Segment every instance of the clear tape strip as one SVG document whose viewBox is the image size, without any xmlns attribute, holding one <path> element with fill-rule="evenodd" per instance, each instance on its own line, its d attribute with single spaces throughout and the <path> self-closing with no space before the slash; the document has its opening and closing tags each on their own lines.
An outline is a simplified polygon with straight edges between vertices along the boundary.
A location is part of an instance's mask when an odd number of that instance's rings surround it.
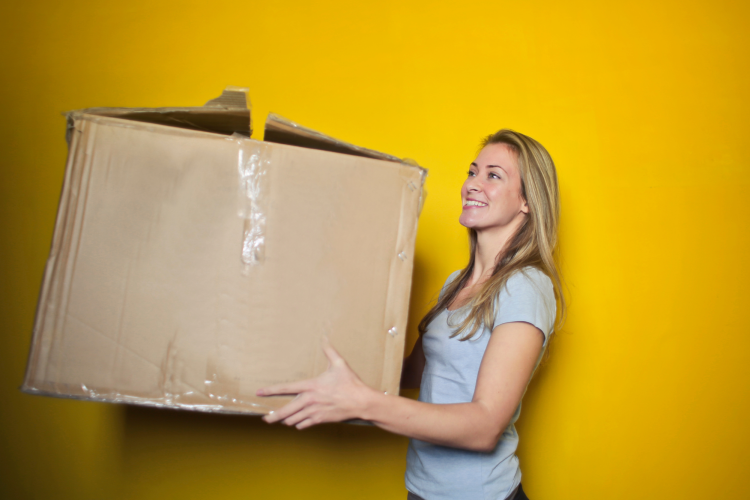
<svg viewBox="0 0 750 500">
<path fill-rule="evenodd" d="M 253 266 L 262 264 L 265 259 L 265 244 L 268 203 L 268 171 L 271 164 L 270 149 L 267 144 L 252 140 L 242 139 L 235 137 L 238 143 L 239 204 L 238 215 L 244 219 L 241 260 L 247 272 Z"/>
</svg>

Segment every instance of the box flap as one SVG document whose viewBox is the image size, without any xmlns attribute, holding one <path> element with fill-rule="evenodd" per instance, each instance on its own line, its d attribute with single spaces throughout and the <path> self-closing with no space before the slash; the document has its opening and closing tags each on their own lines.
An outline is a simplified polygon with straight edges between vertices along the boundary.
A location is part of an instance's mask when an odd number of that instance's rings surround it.
<svg viewBox="0 0 750 500">
<path fill-rule="evenodd" d="M 403 162 L 400 158 L 373 150 L 361 147 L 339 140 L 303 126 L 274 113 L 270 113 L 267 118 L 265 126 L 264 141 L 327 151 L 388 161 Z"/>
<path fill-rule="evenodd" d="M 227 86 L 220 96 L 207 102 L 203 107 L 126 108 L 90 108 L 69 112 L 68 116 L 79 114 L 91 114 L 125 119 L 143 122 L 228 135 L 237 134 L 248 137 L 252 134 L 251 114 L 247 88 Z"/>
</svg>

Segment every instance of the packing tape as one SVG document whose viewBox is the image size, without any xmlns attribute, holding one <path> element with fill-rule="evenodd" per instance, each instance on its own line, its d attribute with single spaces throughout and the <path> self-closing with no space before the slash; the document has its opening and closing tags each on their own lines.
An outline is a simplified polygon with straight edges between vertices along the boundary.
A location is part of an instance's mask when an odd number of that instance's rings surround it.
<svg viewBox="0 0 750 500">
<path fill-rule="evenodd" d="M 265 243 L 268 202 L 268 171 L 271 164 L 269 144 L 242 138 L 237 140 L 239 146 L 238 151 L 239 199 L 238 215 L 244 219 L 241 259 L 246 271 L 253 266 L 262 264 L 265 258 Z"/>
</svg>

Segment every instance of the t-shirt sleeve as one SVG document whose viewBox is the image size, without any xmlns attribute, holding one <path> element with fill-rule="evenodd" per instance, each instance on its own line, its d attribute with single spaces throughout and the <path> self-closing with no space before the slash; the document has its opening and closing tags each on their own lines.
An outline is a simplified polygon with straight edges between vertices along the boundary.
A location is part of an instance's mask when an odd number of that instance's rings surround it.
<svg viewBox="0 0 750 500">
<path fill-rule="evenodd" d="M 544 335 L 544 343 L 546 344 L 554 324 L 556 313 L 556 305 L 552 283 L 549 277 L 535 268 L 526 268 L 510 277 L 501 291 L 495 304 L 495 318 L 493 329 L 502 324 L 514 322 L 526 322 L 538 328 Z"/>
</svg>

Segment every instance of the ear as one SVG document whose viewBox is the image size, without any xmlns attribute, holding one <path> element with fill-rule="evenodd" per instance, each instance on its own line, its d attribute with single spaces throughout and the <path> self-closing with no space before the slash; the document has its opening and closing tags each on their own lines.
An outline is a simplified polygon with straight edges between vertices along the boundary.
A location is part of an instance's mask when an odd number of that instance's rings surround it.
<svg viewBox="0 0 750 500">
<path fill-rule="evenodd" d="M 522 199 L 521 213 L 528 215 L 529 211 L 529 209 L 527 201 L 524 199 Z"/>
</svg>

